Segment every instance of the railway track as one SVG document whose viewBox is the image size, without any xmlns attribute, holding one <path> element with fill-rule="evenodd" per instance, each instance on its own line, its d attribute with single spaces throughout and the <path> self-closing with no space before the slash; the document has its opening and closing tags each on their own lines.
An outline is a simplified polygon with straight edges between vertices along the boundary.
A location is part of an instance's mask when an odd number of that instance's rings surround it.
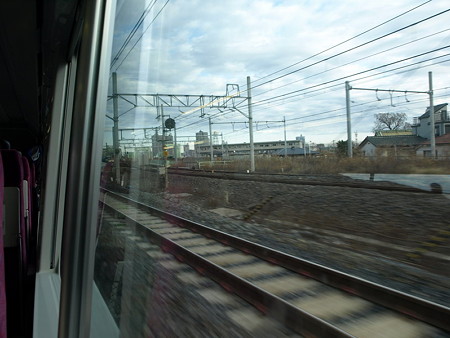
<svg viewBox="0 0 450 338">
<path fill-rule="evenodd" d="M 182 262 L 188 264 L 200 273 L 215 281 L 228 291 L 239 296 L 262 312 L 277 320 L 290 329 L 302 335 L 327 337 L 332 336 L 344 337 L 351 336 L 390 336 L 394 337 L 429 336 L 448 336 L 450 331 L 450 309 L 310 262 L 235 237 L 155 209 L 106 190 L 103 195 L 104 207 L 118 214 L 137 225 L 147 237 L 164 251 L 170 253 Z"/>
<path fill-rule="evenodd" d="M 327 186 L 338 187 L 370 189 L 391 191 L 438 194 L 442 193 L 442 190 L 436 189 L 424 190 L 398 184 L 374 181 L 361 181 L 350 179 L 346 177 L 337 175 L 299 175 L 277 174 L 270 174 L 254 173 L 250 174 L 234 172 L 211 170 L 211 171 L 187 169 L 183 168 L 176 168 L 168 167 L 168 174 L 176 175 L 193 176 L 221 179 L 261 182 L 270 183 L 280 183 L 294 185 Z"/>
</svg>

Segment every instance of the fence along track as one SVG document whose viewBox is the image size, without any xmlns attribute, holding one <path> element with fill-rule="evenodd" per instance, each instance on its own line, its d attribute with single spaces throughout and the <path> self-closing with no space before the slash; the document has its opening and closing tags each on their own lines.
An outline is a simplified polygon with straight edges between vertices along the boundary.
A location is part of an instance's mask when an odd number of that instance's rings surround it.
<svg viewBox="0 0 450 338">
<path fill-rule="evenodd" d="M 222 233 L 159 211 L 154 211 L 158 215 L 151 215 L 149 208 L 136 202 L 132 202 L 109 192 L 105 199 L 106 205 L 142 226 L 145 233 L 152 232 L 152 238 L 157 241 L 161 248 L 188 264 L 217 282 L 227 290 L 237 294 L 263 312 L 274 317 L 296 332 L 318 336 L 374 335 L 382 333 L 386 336 L 398 337 L 402 336 L 409 337 L 414 333 L 420 336 L 435 336 L 439 330 L 422 322 L 424 321 L 445 330 L 450 330 L 447 320 L 450 316 L 450 309 L 314 264 Z M 194 228 L 196 232 L 203 231 L 203 235 L 179 227 Z M 216 240 L 226 243 L 239 250 L 224 246 Z M 397 312 L 388 310 L 382 306 L 393 307 Z M 263 257 L 265 261 L 255 257 Z M 418 319 L 414 320 L 405 315 Z"/>
</svg>

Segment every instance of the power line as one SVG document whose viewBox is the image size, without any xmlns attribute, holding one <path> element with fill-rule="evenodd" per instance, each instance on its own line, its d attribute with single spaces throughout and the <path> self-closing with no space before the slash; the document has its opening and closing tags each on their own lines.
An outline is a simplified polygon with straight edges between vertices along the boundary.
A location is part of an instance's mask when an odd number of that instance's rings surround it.
<svg viewBox="0 0 450 338">
<path fill-rule="evenodd" d="M 308 91 L 307 90 L 314 87 L 322 86 L 326 83 L 338 81 L 336 80 L 320 83 L 313 86 L 285 94 L 282 94 L 289 97 L 282 96 L 284 97 L 275 96 L 264 100 L 254 102 L 251 107 L 256 107 L 264 105 L 267 105 L 281 101 L 286 102 L 286 100 L 292 100 L 287 103 L 298 100 L 302 95 L 301 99 L 308 98 L 304 96 L 311 93 L 322 92 L 320 91 L 329 90 L 327 93 L 331 91 L 337 91 L 342 84 L 334 84 L 326 87 L 315 89 Z M 388 75 L 386 75 L 379 77 L 379 75 L 386 74 L 393 72 L 397 70 L 405 68 L 410 67 L 423 63 L 438 59 L 450 55 L 446 54 L 437 57 L 431 58 L 407 65 L 398 67 L 388 70 L 354 79 L 351 81 L 359 81 L 365 79 L 372 78 L 376 78 L 380 79 L 400 74 L 417 70 L 431 65 L 435 65 L 447 62 L 450 60 L 445 60 L 437 62 L 407 70 Z M 328 89 L 337 88 L 333 90 Z M 240 104 L 236 105 L 239 106 Z"/>
<path fill-rule="evenodd" d="M 310 114 L 295 118 L 290 119 L 286 119 L 286 122 L 293 122 L 291 124 L 298 124 L 318 121 L 331 118 L 329 116 L 321 117 L 322 118 L 308 119 L 309 118 L 319 116 L 321 115 L 333 113 L 347 109 L 344 107 L 338 108 L 313 114 Z M 364 113 L 376 110 L 381 110 L 386 108 L 374 106 L 363 110 L 352 112 L 352 115 L 357 114 Z M 379 102 L 378 100 L 373 100 L 375 101 L 371 101 L 357 104 L 351 106 L 354 107 L 363 106 Z M 410 100 L 409 102 L 405 102 L 403 105 L 416 103 L 423 102 L 427 101 L 427 99 L 418 99 L 416 100 Z M 437 91 L 448 89 L 449 87 L 434 89 Z M 333 117 L 345 116 L 347 114 L 343 113 L 338 115 L 334 115 Z M 434 97 L 444 97 L 447 95 L 439 95 Z M 401 105 L 403 104 L 397 104 L 398 108 L 402 108 Z M 258 121 L 259 124 L 265 121 Z M 395 96 L 398 98 L 403 96 Z M 292 121 L 300 121 L 298 122 L 294 122 Z M 275 128 L 280 128 L 278 127 L 272 127 Z M 389 104 L 386 106 L 390 106 Z"/>
<path fill-rule="evenodd" d="M 311 122 L 321 120 L 329 118 L 330 117 L 323 117 L 315 119 L 309 120 L 304 120 L 304 119 L 321 115 L 328 113 L 335 112 L 341 110 L 345 110 L 346 108 L 347 107 L 342 107 L 340 108 L 334 109 L 329 111 L 312 114 L 296 118 L 285 120 L 288 122 L 300 120 L 302 121 L 297 122 L 292 123 L 294 124 L 300 123 Z M 355 114 L 372 111 L 376 110 L 380 110 L 383 108 L 379 107 L 372 107 L 374 108 L 370 108 L 354 112 L 352 112 L 352 115 Z M 413 100 L 409 102 L 406 102 L 406 104 L 410 104 L 422 102 L 428 102 L 428 99 L 424 98 L 426 99 L 421 99 Z M 373 101 L 366 103 L 361 103 L 357 105 L 352 105 L 352 107 L 358 106 L 362 106 L 368 104 L 375 103 L 373 102 L 378 102 L 378 99 L 377 101 Z M 439 95 L 434 97 L 437 97 L 435 98 L 446 97 L 446 95 L 445 95 Z M 345 113 L 338 115 L 334 115 L 337 116 L 344 116 L 347 114 Z M 441 89 L 445 89 L 447 88 L 443 88 Z"/>
<path fill-rule="evenodd" d="M 450 10 L 446 10 L 422 20 L 418 21 L 414 23 L 377 38 L 345 51 L 320 61 L 308 66 L 309 67 L 320 62 L 324 61 L 360 47 L 400 31 L 413 26 L 430 19 L 449 11 Z M 325 82 L 321 84 L 306 88 L 300 90 L 287 93 L 257 102 L 254 104 L 260 104 L 266 101 L 272 101 L 277 98 L 287 96 L 297 92 L 302 91 L 325 84 L 344 79 L 342 78 L 331 81 Z M 400 62 L 406 61 L 411 58 L 407 58 L 390 64 L 385 65 L 370 69 L 366 71 L 350 75 L 351 76 L 357 75 L 394 64 Z M 416 39 L 412 41 L 395 47 L 387 50 L 386 51 L 394 49 L 421 39 Z M 381 53 L 380 52 L 352 62 L 350 63 L 356 62 Z M 270 82 L 293 73 L 292 72 L 271 80 L 265 83 Z M 433 51 L 421 54 L 411 57 L 412 58 L 424 55 Z M 313 75 L 314 77 L 325 72 Z M 429 36 L 441 33 L 442 32 L 435 33 Z M 254 88 L 263 85 L 261 84 L 252 88 Z M 305 68 L 306 67 L 294 71 L 295 72 Z M 358 36 L 365 34 L 363 33 L 359 34 Z M 413 9 L 420 7 L 419 5 Z M 343 66 L 350 64 L 349 62 Z M 332 69 L 340 68 L 336 67 Z M 427 37 L 423 37 L 422 39 Z"/>
<path fill-rule="evenodd" d="M 432 1 L 430 0 L 429 0 L 411 9 L 400 14 L 369 29 L 350 38 L 330 47 L 322 51 L 304 59 L 293 64 L 283 68 L 275 72 L 269 74 L 261 78 L 255 80 L 255 82 L 276 74 L 282 71 L 304 62 L 322 54 L 333 49 L 359 37 L 388 23 L 408 13 L 413 11 L 418 8 Z"/>
<path fill-rule="evenodd" d="M 447 9 L 424 19 L 420 20 L 408 25 L 376 38 L 368 41 L 346 50 L 341 52 L 325 58 L 313 63 L 308 65 L 292 71 L 283 75 L 281 75 L 270 80 L 254 86 L 253 85 L 252 89 L 277 80 L 295 73 L 321 63 L 332 59 L 364 46 L 392 35 L 412 27 L 443 14 L 450 11 L 450 9 Z"/>
<path fill-rule="evenodd" d="M 314 116 L 321 115 L 334 112 L 345 109 L 345 107 L 335 109 L 310 115 L 310 116 Z M 198 124 L 206 122 L 202 120 L 198 121 L 198 120 L 182 127 L 181 128 L 192 126 Z M 306 93 L 298 94 L 294 97 L 296 97 L 310 93 L 312 93 L 323 90 L 323 88 L 317 89 Z M 227 111 L 222 111 L 212 116 L 212 117 L 216 117 L 222 115 L 226 115 Z M 438 57 L 421 61 L 416 64 L 425 62 L 434 59 L 442 57 L 447 55 L 443 55 Z M 340 87 L 342 84 L 337 84 L 330 86 L 326 88 L 333 88 Z M 286 121 L 292 121 L 306 118 L 304 117 L 294 118 Z M 411 100 L 411 103 L 416 102 L 421 102 L 424 100 Z M 258 106 L 265 104 L 269 104 L 271 102 L 264 102 L 266 103 L 255 104 Z M 387 71 L 376 74 L 377 75 L 393 71 L 391 70 Z M 408 66 L 403 66 L 396 69 L 404 68 L 412 65 L 406 65 Z M 358 105 L 363 105 L 375 102 L 379 100 L 371 102 Z M 273 101 L 286 100 L 284 98 Z M 195 118 L 195 116 L 191 115 L 190 118 Z M 450 60 L 446 60 L 442 62 L 448 62 Z M 435 91 L 442 90 L 440 89 L 436 89 Z M 442 95 L 437 97 L 443 97 Z M 336 89 L 336 91 L 341 89 Z M 368 77 L 372 77 L 372 75 Z M 399 97 L 401 96 L 396 96 Z M 280 105 L 275 105 L 278 106 Z M 379 109 L 381 108 L 376 108 Z M 185 116 L 187 115 L 182 115 Z"/>
<path fill-rule="evenodd" d="M 277 80 L 284 77 L 313 66 L 341 55 L 386 37 L 431 19 L 445 13 L 445 12 L 450 11 L 450 9 L 448 9 L 424 19 L 420 20 L 396 30 L 392 32 L 388 33 L 364 43 L 354 47 L 311 64 L 293 71 L 270 80 L 257 85 L 252 86 L 252 89 Z M 270 76 L 280 72 L 293 66 L 301 63 L 312 58 L 332 49 L 349 41 L 365 34 L 379 27 L 404 15 L 426 4 L 432 0 L 423 3 L 390 19 L 363 32 L 358 34 L 357 35 L 338 44 L 328 48 L 323 51 L 313 55 L 305 59 L 295 63 L 276 72 L 272 73 L 254 81 L 254 82 Z M 261 95 L 260 93 L 255 96 Z M 284 87 L 285 85 L 280 87 Z"/>
<path fill-rule="evenodd" d="M 372 57 L 398 48 L 403 47 L 409 44 L 420 41 L 425 39 L 442 33 L 450 30 L 450 28 L 443 30 L 423 37 L 415 39 L 405 43 L 395 46 L 373 54 L 357 59 L 341 65 L 335 67 L 303 78 L 274 88 L 272 88 L 266 91 L 253 95 L 253 97 L 257 96 L 262 95 L 271 91 L 285 87 L 293 84 L 303 80 L 309 79 L 316 76 L 341 68 L 360 61 L 368 59 Z"/>
<path fill-rule="evenodd" d="M 287 100 L 300 97 L 305 98 L 304 95 L 311 93 L 318 92 L 327 89 L 339 87 L 343 84 L 340 83 L 333 85 L 327 87 L 316 89 L 309 91 L 296 94 L 288 97 L 288 98 L 284 97 L 275 99 L 265 102 L 258 101 L 253 104 L 253 106 L 259 106 L 281 101 Z M 353 80 L 353 82 L 368 78 L 375 77 L 379 75 L 389 73 L 401 69 L 409 67 L 444 57 L 450 55 L 450 53 L 443 55 L 437 57 L 431 58 L 417 62 L 412 64 L 399 67 L 381 72 L 374 74 L 358 78 Z M 425 66 L 416 67 L 413 69 L 407 70 L 400 72 L 395 73 L 389 76 L 401 74 L 407 72 L 414 71 L 418 69 L 430 66 L 430 65 L 423 65 Z M 444 63 L 450 61 L 449 59 L 438 62 L 432 63 L 431 65 Z M 379 78 L 384 78 L 388 76 L 379 77 Z"/>
<path fill-rule="evenodd" d="M 138 29 L 142 24 L 147 15 L 148 15 L 155 4 L 156 4 L 157 0 L 155 0 L 149 4 L 144 10 L 140 17 L 132 29 L 122 45 L 112 60 L 111 66 L 110 67 L 111 69 L 118 60 L 125 49 L 126 47 L 134 36 Z"/>
<path fill-rule="evenodd" d="M 446 46 L 422 53 L 409 57 L 389 63 L 362 71 L 348 75 L 332 80 L 328 81 L 318 84 L 301 89 L 278 95 L 267 99 L 261 100 L 254 103 L 258 103 L 268 101 L 272 99 L 277 98 L 283 97 L 309 89 L 332 83 L 337 81 L 341 81 L 348 78 L 359 75 L 376 70 L 382 68 L 386 67 L 391 66 L 398 63 L 403 62 L 422 56 L 438 51 L 445 49 L 450 47 L 450 45 Z"/>
<path fill-rule="evenodd" d="M 134 44 L 122 60 L 118 67 L 117 66 L 116 71 L 120 68 L 123 63 L 137 44 L 142 38 L 145 34 L 149 28 L 151 26 L 161 13 L 162 11 L 166 6 L 170 0 L 167 0 L 165 3 L 152 20 L 149 24 L 145 29 L 141 35 L 136 41 Z"/>
<path fill-rule="evenodd" d="M 332 110 L 310 115 L 311 116 L 315 116 L 334 112 L 345 109 L 345 107 L 341 108 L 335 109 Z M 197 120 L 180 128 L 185 128 L 193 125 L 205 123 L 205 120 Z M 221 111 L 211 116 L 214 117 L 218 117 L 222 116 L 229 115 L 229 112 L 225 111 Z M 301 95 L 305 95 L 309 93 L 312 93 L 324 90 L 324 88 L 317 89 L 306 93 L 298 94 L 295 96 L 297 97 Z M 440 58 L 447 55 L 443 55 L 438 57 L 425 60 L 415 63 L 417 64 Z M 333 88 L 340 87 L 342 84 L 335 84 L 326 88 Z M 305 116 L 298 118 L 290 119 L 287 121 L 292 121 L 305 118 Z M 182 117 L 186 117 L 195 118 L 195 115 L 182 115 Z M 412 66 L 408 65 L 400 67 L 393 69 L 395 70 Z M 376 75 L 382 74 L 388 72 L 392 72 L 393 70 L 383 72 L 375 74 Z M 373 103 L 379 100 L 371 102 L 360 104 L 358 105 L 363 105 Z M 411 100 L 411 102 L 421 102 L 424 100 Z M 435 89 L 435 91 L 442 90 L 446 88 L 441 88 L 439 89 Z M 258 104 L 258 105 L 269 104 L 268 102 Z M 445 60 L 438 63 L 446 62 L 450 61 L 450 60 Z M 283 99 L 273 100 L 276 101 L 281 100 L 285 100 L 284 97 Z M 373 75 L 367 76 L 372 78 Z M 322 94 L 317 94 L 313 96 L 321 95 Z M 336 89 L 336 91 L 341 89 Z M 380 107 L 376 109 L 381 109 Z M 305 97 L 303 96 L 303 100 Z M 395 96 L 398 98 L 399 96 Z M 410 71 L 412 70 L 407 70 Z M 399 72 L 402 73 L 404 72 Z M 398 74 L 400 73 L 395 73 Z"/>
</svg>

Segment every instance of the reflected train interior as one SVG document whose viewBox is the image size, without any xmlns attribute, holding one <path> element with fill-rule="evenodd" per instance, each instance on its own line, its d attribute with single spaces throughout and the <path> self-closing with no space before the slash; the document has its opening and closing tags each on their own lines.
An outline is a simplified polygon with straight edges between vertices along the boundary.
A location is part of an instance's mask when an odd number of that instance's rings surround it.
<svg viewBox="0 0 450 338">
<path fill-rule="evenodd" d="M 308 66 L 297 66 L 299 57 L 285 58 L 269 49 L 271 34 L 281 41 L 288 27 L 275 28 L 278 22 L 299 22 L 287 14 L 314 5 L 290 5 L 283 1 L 245 1 L 255 18 L 242 20 L 243 11 L 225 11 L 222 16 L 202 21 L 190 13 L 209 18 L 225 9 L 215 2 L 198 2 L 145 0 L 45 1 L 9 0 L 0 3 L 0 220 L 0 337 L 179 337 L 328 336 L 450 337 L 450 213 L 449 202 L 450 121 L 447 113 L 448 87 L 432 89 L 431 71 L 447 72 L 443 64 L 435 65 L 433 52 L 441 53 L 447 46 L 414 53 L 431 58 L 405 66 L 416 72 L 427 61 L 430 84 L 416 93 L 430 95 L 414 101 L 412 91 L 388 91 L 389 99 L 380 100 L 384 91 L 376 89 L 376 99 L 354 95 L 355 116 L 379 114 L 387 109 L 405 107 L 397 117 L 415 117 L 413 125 L 402 122 L 402 130 L 380 131 L 359 144 L 351 139 L 351 129 L 336 131 L 329 145 L 285 135 L 314 121 L 346 114 L 344 82 L 350 80 L 356 90 L 388 84 L 398 86 L 397 70 L 386 64 L 376 67 L 363 60 L 377 54 L 365 49 L 347 59 L 337 58 L 378 39 L 382 40 L 396 30 L 408 32 L 374 48 L 381 55 L 440 33 L 436 22 L 412 33 L 406 29 L 447 15 L 448 10 L 420 1 L 395 8 L 401 15 L 380 16 L 374 28 L 362 27 L 357 46 L 335 52 L 335 44 L 321 52 L 304 49 Z M 292 99 L 299 99 L 309 112 L 290 115 Z M 265 34 L 254 21 L 270 7 Z M 394 63 L 414 58 L 408 50 L 405 54 L 389 54 Z M 230 38 L 242 33 L 248 44 L 243 53 L 239 49 L 241 44 Z M 358 75 L 379 68 L 388 69 L 382 77 Z M 356 74 L 345 67 L 353 62 L 364 70 Z M 269 56 L 258 69 L 255 65 L 265 50 Z M 361 36 L 379 28 L 378 38 Z M 404 15 L 415 24 L 395 21 Z M 243 85 L 225 83 L 239 77 Z M 336 95 L 342 96 L 342 101 L 325 101 Z M 349 141 L 336 141 L 348 131 Z M 224 33 L 217 29 L 233 22 Z M 342 73 L 326 74 L 341 67 Z M 320 100 L 327 110 L 317 107 Z"/>
</svg>

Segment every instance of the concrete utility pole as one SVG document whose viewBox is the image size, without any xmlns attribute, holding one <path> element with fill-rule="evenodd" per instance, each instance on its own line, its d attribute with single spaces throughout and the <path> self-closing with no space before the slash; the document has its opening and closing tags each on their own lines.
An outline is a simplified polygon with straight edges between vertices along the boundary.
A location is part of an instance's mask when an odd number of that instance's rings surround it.
<svg viewBox="0 0 450 338">
<path fill-rule="evenodd" d="M 114 160 L 114 166 L 115 170 L 114 175 L 114 182 L 120 184 L 120 155 L 119 134 L 118 123 L 119 119 L 118 114 L 118 106 L 117 83 L 117 76 L 116 72 L 112 72 L 113 96 L 113 138 Z"/>
<path fill-rule="evenodd" d="M 283 119 L 284 129 L 284 155 L 286 159 L 287 157 L 287 146 L 286 129 L 286 120 L 284 115 Z"/>
<path fill-rule="evenodd" d="M 428 72 L 429 78 L 429 88 L 430 108 L 430 123 L 431 131 L 430 135 L 431 153 L 432 158 L 435 159 L 436 157 L 436 153 L 435 132 L 435 119 L 434 110 L 433 93 L 432 72 Z"/>
<path fill-rule="evenodd" d="M 174 143 L 173 147 L 174 151 L 174 155 L 175 163 L 178 159 L 177 150 L 177 138 L 176 129 L 176 125 L 175 123 L 173 130 L 174 128 Z"/>
<path fill-rule="evenodd" d="M 162 152 L 164 168 L 163 167 L 164 184 L 164 188 L 167 189 L 168 187 L 168 177 L 167 160 L 167 156 L 168 154 L 166 150 L 165 135 L 165 123 L 164 118 L 163 105 L 161 105 L 160 108 L 160 116 L 162 124 Z"/>
<path fill-rule="evenodd" d="M 210 142 L 210 161 L 212 162 L 214 161 L 213 148 L 213 143 L 212 128 L 211 117 L 209 117 L 209 126 Z"/>
<path fill-rule="evenodd" d="M 167 159 L 166 140 L 166 133 L 164 117 L 163 109 L 163 105 L 161 105 L 160 108 L 160 114 L 162 126 L 162 154 L 164 158 L 164 162 L 165 164 L 167 163 Z"/>
<path fill-rule="evenodd" d="M 249 132 L 250 138 L 250 156 L 251 166 L 250 171 L 253 172 L 255 171 L 255 164 L 254 151 L 253 130 L 253 124 L 251 94 L 251 85 L 250 76 L 247 76 L 247 88 L 248 108 Z"/>
<path fill-rule="evenodd" d="M 352 158 L 353 154 L 352 147 L 351 123 L 350 100 L 350 91 L 351 87 L 348 80 L 345 82 L 346 96 L 346 102 L 347 122 L 347 146 L 348 158 Z"/>
</svg>

